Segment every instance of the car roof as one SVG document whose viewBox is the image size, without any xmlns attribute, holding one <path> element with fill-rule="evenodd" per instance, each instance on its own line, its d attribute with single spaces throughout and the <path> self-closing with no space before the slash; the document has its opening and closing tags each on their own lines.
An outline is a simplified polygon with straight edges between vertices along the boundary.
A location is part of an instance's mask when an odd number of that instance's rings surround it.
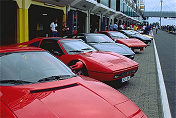
<svg viewBox="0 0 176 118">
<path fill-rule="evenodd" d="M 26 45 L 17 45 L 15 46 L 1 46 L 0 49 L 0 53 L 14 52 L 19 52 L 32 51 L 45 51 L 45 50 L 40 48 L 34 47 L 30 47 Z"/>
<path fill-rule="evenodd" d="M 63 38 L 63 37 L 40 37 L 40 39 L 43 39 L 44 40 L 45 39 L 45 40 L 48 39 L 48 40 L 55 40 L 55 41 L 59 41 L 59 40 L 75 40 L 74 38 L 68 38 L 66 37 L 66 38 Z M 76 39 L 76 40 L 78 40 Z"/>
</svg>

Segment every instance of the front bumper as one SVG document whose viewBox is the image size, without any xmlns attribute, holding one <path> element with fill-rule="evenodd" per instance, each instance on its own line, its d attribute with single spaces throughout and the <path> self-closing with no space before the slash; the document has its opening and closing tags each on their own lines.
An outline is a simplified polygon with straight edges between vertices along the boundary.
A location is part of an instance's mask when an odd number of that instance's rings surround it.
<svg viewBox="0 0 176 118">
<path fill-rule="evenodd" d="M 135 66 L 126 68 L 126 69 L 114 71 L 112 73 L 108 73 L 93 71 L 88 70 L 89 77 L 93 78 L 100 81 L 107 81 L 120 80 L 120 79 L 128 76 L 132 76 L 130 77 L 135 76 L 133 75 L 137 72 L 138 68 L 138 65 Z"/>
</svg>

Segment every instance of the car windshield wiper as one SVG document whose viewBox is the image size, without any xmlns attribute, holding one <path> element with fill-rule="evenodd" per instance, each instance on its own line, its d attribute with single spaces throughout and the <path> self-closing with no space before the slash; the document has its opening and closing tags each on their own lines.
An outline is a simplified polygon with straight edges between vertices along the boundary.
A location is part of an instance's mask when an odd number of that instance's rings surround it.
<svg viewBox="0 0 176 118">
<path fill-rule="evenodd" d="M 33 82 L 21 80 L 0 80 L 0 83 L 3 84 L 14 84 L 18 85 L 18 84 L 31 83 L 35 83 Z"/>
<path fill-rule="evenodd" d="M 71 52 L 84 52 L 80 50 L 70 50 L 72 51 L 68 51 Z"/>
<path fill-rule="evenodd" d="M 89 48 L 82 48 L 84 49 L 80 49 L 83 50 L 92 50 Z"/>
<path fill-rule="evenodd" d="M 38 80 L 38 82 L 52 81 L 55 80 L 62 80 L 68 78 L 75 77 L 77 75 L 61 75 L 59 76 L 53 76 L 45 78 Z"/>
<path fill-rule="evenodd" d="M 98 43 L 100 42 L 96 42 L 92 41 L 93 42 L 87 42 L 90 43 Z"/>
<path fill-rule="evenodd" d="M 100 42 L 103 43 L 113 43 L 111 42 Z"/>
</svg>

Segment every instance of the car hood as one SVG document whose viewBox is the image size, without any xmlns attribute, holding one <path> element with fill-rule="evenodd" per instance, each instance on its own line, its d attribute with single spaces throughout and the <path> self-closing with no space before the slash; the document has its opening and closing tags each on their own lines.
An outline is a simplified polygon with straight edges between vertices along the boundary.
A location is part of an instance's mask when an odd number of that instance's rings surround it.
<svg viewBox="0 0 176 118">
<path fill-rule="evenodd" d="M 131 38 L 127 39 L 116 39 L 116 42 L 121 43 L 122 43 L 127 46 L 130 47 L 147 47 L 147 45 L 145 43 L 138 39 L 134 38 Z"/>
<path fill-rule="evenodd" d="M 134 34 L 136 35 L 130 35 L 132 36 L 130 37 L 139 38 L 146 41 L 150 41 L 152 40 L 148 37 L 144 36 L 140 34 Z"/>
<path fill-rule="evenodd" d="M 11 110 L 18 118 L 25 118 L 23 117 L 32 118 L 89 118 L 118 118 L 116 117 L 122 118 L 126 118 L 132 115 L 138 113 L 140 109 L 133 103 L 119 92 L 118 91 L 107 86 L 102 83 L 85 77 L 85 80 L 79 77 L 75 77 L 70 79 L 43 83 L 37 84 L 18 86 L 5 87 L 5 86 L 1 87 L 1 99 Z M 131 111 L 120 109 L 123 103 L 128 103 L 128 106 L 124 106 L 126 109 L 130 107 L 134 108 Z M 129 114 L 130 111 L 130 115 Z"/>
<path fill-rule="evenodd" d="M 81 53 L 80 56 L 83 56 L 81 57 L 85 59 L 83 60 L 91 61 L 91 64 L 96 65 L 96 66 L 90 68 L 90 71 L 92 68 L 92 71 L 100 71 L 100 69 L 102 69 L 101 71 L 105 73 L 112 73 L 112 71 L 117 71 L 121 72 L 122 70 L 122 72 L 127 69 L 130 69 L 136 67 L 134 68 L 138 68 L 138 63 L 137 63 L 134 61 L 126 57 L 116 53 L 112 52 L 108 52 L 104 51 L 100 52 L 101 51 L 94 51 L 96 52 Z M 88 69 L 89 71 L 89 68 Z"/>
<path fill-rule="evenodd" d="M 122 44 L 111 43 L 107 44 L 99 43 L 95 43 L 97 44 L 90 44 L 90 45 L 100 51 L 111 51 L 125 56 L 126 55 L 134 55 L 135 54 L 131 49 L 126 46 Z"/>
<path fill-rule="evenodd" d="M 144 36 L 149 37 L 147 38 L 153 39 L 153 37 L 145 34 L 141 34 Z"/>
</svg>

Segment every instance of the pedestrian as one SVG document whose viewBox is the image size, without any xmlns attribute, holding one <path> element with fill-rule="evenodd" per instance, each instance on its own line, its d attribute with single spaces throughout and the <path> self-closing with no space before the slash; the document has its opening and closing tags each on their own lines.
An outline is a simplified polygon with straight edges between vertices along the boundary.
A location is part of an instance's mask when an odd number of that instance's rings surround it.
<svg viewBox="0 0 176 118">
<path fill-rule="evenodd" d="M 109 30 L 112 31 L 113 31 L 113 26 L 112 21 L 109 26 Z"/>
<path fill-rule="evenodd" d="M 113 26 L 113 31 L 117 31 L 118 29 L 117 21 Z"/>
<path fill-rule="evenodd" d="M 125 29 L 124 28 L 123 24 L 121 24 L 119 29 L 121 30 Z"/>
<path fill-rule="evenodd" d="M 146 27 L 145 23 L 142 28 L 144 34 L 146 34 L 146 30 L 145 29 Z"/>
<path fill-rule="evenodd" d="M 133 28 L 134 28 L 134 31 L 137 31 L 138 29 L 137 25 L 135 24 Z"/>
<path fill-rule="evenodd" d="M 151 28 L 151 27 L 148 23 L 145 29 L 145 31 L 146 35 L 149 35 Z"/>
<path fill-rule="evenodd" d="M 158 30 L 158 25 L 157 24 L 155 28 L 156 30 L 156 35 Z"/>
<path fill-rule="evenodd" d="M 56 28 L 58 25 L 57 26 L 58 19 L 56 17 L 55 20 L 50 24 L 51 36 L 53 37 L 57 37 L 58 35 L 58 30 L 57 32 Z"/>
<path fill-rule="evenodd" d="M 64 36 L 68 35 L 69 27 L 67 27 L 66 22 L 64 22 L 62 28 L 62 36 Z"/>
</svg>

